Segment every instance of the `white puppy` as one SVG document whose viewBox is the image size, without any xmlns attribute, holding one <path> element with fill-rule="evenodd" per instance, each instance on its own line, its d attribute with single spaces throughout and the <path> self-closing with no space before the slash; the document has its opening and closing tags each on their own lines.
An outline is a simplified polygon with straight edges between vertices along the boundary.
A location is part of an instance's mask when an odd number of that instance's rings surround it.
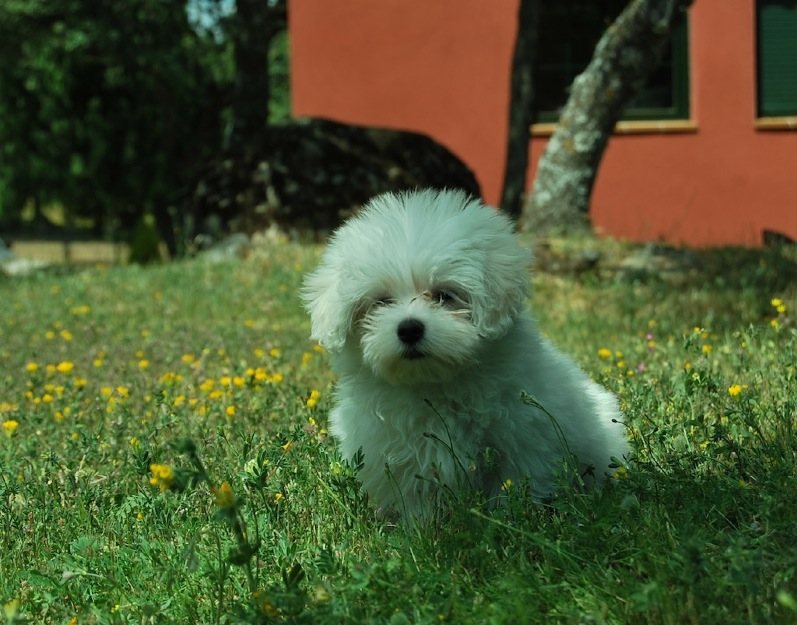
<svg viewBox="0 0 797 625">
<path fill-rule="evenodd" d="M 428 517 L 441 493 L 471 486 L 479 488 L 489 497 L 499 495 L 503 484 L 529 478 L 534 497 L 548 496 L 562 480 L 571 481 L 577 469 L 588 485 L 610 473 L 611 456 L 622 457 L 628 450 L 617 398 L 588 378 L 575 363 L 540 336 L 525 306 L 531 255 L 520 246 L 509 218 L 458 191 L 424 191 L 378 196 L 333 234 L 319 268 L 306 279 L 303 296 L 312 320 L 312 337 L 331 352 L 333 369 L 340 376 L 329 427 L 347 461 L 361 449 L 363 464 L 359 476 L 374 505 L 413 517 Z M 535 399 L 522 400 L 523 391 Z"/>
</svg>

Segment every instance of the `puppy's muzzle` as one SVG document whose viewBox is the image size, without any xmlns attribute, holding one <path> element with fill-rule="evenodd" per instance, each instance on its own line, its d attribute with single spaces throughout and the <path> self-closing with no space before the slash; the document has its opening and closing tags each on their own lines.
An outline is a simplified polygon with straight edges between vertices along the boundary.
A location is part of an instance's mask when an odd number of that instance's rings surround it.
<svg viewBox="0 0 797 625">
<path fill-rule="evenodd" d="M 408 318 L 400 322 L 397 328 L 397 336 L 405 348 L 403 356 L 408 359 L 415 359 L 422 358 L 425 354 L 418 348 L 424 337 L 425 331 L 425 325 L 420 321 L 413 318 Z"/>
</svg>

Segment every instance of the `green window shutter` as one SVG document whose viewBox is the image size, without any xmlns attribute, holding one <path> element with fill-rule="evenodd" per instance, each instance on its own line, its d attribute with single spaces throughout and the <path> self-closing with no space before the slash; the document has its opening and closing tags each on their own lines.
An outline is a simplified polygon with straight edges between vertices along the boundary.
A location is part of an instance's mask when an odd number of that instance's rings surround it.
<svg viewBox="0 0 797 625">
<path fill-rule="evenodd" d="M 793 115 L 797 114 L 797 0 L 757 0 L 758 66 L 758 114 L 763 117 Z"/>
</svg>

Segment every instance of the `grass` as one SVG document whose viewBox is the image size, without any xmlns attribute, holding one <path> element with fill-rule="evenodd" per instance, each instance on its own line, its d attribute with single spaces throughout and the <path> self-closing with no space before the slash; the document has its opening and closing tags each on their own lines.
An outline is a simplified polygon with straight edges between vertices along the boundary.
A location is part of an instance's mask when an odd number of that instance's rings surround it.
<svg viewBox="0 0 797 625">
<path fill-rule="evenodd" d="M 722 250 L 700 255 L 700 265 L 679 276 L 619 279 L 612 267 L 630 249 L 607 240 L 598 244 L 604 257 L 596 270 L 539 272 L 533 309 L 546 333 L 623 400 L 635 455 L 609 489 L 584 495 L 564 489 L 548 506 L 531 506 L 521 483 L 508 489 L 506 505 L 495 510 L 464 494 L 452 512 L 421 528 L 396 527 L 375 515 L 324 430 L 332 383 L 325 356 L 308 340 L 309 324 L 295 297 L 303 272 L 316 263 L 317 248 L 275 244 L 246 261 L 215 264 L 192 261 L 150 268 L 102 268 L 0 281 L 0 593 L 7 623 L 520 623 L 789 623 L 797 621 L 797 454 L 796 333 L 792 315 L 797 306 L 793 251 Z M 569 242 L 558 242 L 546 251 L 551 268 L 577 255 Z"/>
</svg>

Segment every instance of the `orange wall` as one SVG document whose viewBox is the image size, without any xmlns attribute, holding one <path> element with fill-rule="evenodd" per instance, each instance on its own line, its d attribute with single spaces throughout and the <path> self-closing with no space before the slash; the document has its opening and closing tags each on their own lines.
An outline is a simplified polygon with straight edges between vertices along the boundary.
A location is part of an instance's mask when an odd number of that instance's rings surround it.
<svg viewBox="0 0 797 625">
<path fill-rule="evenodd" d="M 318 115 L 349 122 L 416 130 L 427 133 L 459 155 L 476 173 L 487 201 L 494 204 L 498 199 L 503 172 L 510 63 L 516 28 L 517 0 L 437 0 L 431 1 L 390 0 L 290 0 L 289 7 L 292 53 L 292 97 L 295 116 Z M 692 117 L 698 132 L 687 134 L 616 135 L 611 139 L 600 170 L 593 197 L 592 216 L 596 227 L 607 234 L 638 240 L 662 240 L 693 245 L 733 243 L 759 244 L 763 228 L 775 229 L 797 239 L 797 132 L 755 130 L 755 56 L 753 0 L 696 0 L 690 15 L 690 57 Z M 535 163 L 546 142 L 535 138 L 530 149 Z"/>
</svg>

